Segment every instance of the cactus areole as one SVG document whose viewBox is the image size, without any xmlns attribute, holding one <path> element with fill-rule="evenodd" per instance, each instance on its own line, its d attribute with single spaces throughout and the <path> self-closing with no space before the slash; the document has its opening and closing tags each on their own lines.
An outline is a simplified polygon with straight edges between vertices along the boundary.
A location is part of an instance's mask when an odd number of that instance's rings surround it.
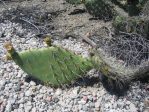
<svg viewBox="0 0 149 112">
<path fill-rule="evenodd" d="M 9 43 L 5 45 L 5 47 L 12 58 L 19 67 L 28 74 L 40 80 L 46 84 L 56 87 L 61 85 L 68 84 L 83 76 L 85 73 L 86 72 L 93 68 L 93 66 L 90 60 L 77 55 L 67 50 L 54 46 L 52 46 L 44 48 L 27 50 L 22 52 L 16 52 L 12 45 L 12 44 Z"/>
</svg>

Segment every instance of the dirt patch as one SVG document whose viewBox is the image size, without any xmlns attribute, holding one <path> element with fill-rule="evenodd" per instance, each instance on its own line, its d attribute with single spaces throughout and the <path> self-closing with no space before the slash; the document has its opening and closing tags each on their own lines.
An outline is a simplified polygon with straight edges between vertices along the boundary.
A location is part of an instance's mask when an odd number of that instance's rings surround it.
<svg viewBox="0 0 149 112">
<path fill-rule="evenodd" d="M 93 35 L 99 31 L 101 27 L 106 26 L 111 26 L 111 22 L 105 22 L 101 20 L 91 20 L 92 16 L 88 14 L 85 10 L 85 8 L 82 4 L 80 5 L 73 5 L 69 4 L 64 0 L 49 0 L 46 2 L 42 2 L 41 0 L 19 1 L 15 1 L 11 0 L 13 1 L 6 1 L 0 4 L 1 10 L 3 11 L 1 15 L 2 18 L 1 21 L 5 19 L 4 18 L 10 21 L 16 22 L 20 24 L 27 29 L 32 30 L 38 35 L 43 34 L 48 34 L 53 36 L 51 37 L 56 37 L 65 38 L 70 37 L 81 38 L 87 36 L 88 34 Z"/>
</svg>

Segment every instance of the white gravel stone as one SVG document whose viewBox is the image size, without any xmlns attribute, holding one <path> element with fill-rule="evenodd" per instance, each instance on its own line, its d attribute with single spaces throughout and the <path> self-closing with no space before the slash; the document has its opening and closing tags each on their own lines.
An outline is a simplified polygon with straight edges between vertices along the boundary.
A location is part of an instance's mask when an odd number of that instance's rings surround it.
<svg viewBox="0 0 149 112">
<path fill-rule="evenodd" d="M 55 95 L 57 95 L 58 96 L 62 94 L 62 90 L 61 89 L 57 89 L 55 93 Z"/>
<path fill-rule="evenodd" d="M 34 106 L 34 108 L 32 108 L 31 112 L 37 112 L 37 110 Z"/>
<path fill-rule="evenodd" d="M 130 105 L 130 111 L 133 112 L 137 112 L 138 110 L 134 104 L 132 102 Z"/>
<path fill-rule="evenodd" d="M 42 99 L 43 98 L 43 94 L 39 94 L 38 96 L 37 94 L 38 99 Z"/>
<path fill-rule="evenodd" d="M 30 112 L 32 108 L 32 106 L 25 106 L 25 112 Z"/>
<path fill-rule="evenodd" d="M 11 112 L 12 110 L 12 106 L 10 101 L 8 101 L 6 107 L 5 111 L 7 112 Z"/>
<path fill-rule="evenodd" d="M 19 107 L 19 108 L 23 108 L 24 106 L 24 104 L 20 104 Z"/>
<path fill-rule="evenodd" d="M 72 90 L 73 95 L 76 95 L 74 96 L 78 95 L 78 94 L 80 90 L 80 88 L 74 88 L 76 89 Z"/>
<path fill-rule="evenodd" d="M 37 84 L 33 81 L 31 81 L 30 84 L 31 86 L 35 86 Z"/>
<path fill-rule="evenodd" d="M 95 104 L 95 108 L 100 108 L 101 104 L 100 102 L 96 102 Z"/>
<path fill-rule="evenodd" d="M 29 90 L 25 92 L 25 96 L 29 97 L 30 96 L 34 93 L 30 90 Z"/>
<path fill-rule="evenodd" d="M 22 70 L 19 70 L 17 74 L 17 77 L 20 78 L 21 78 L 23 74 Z"/>
<path fill-rule="evenodd" d="M 1 86 L 5 86 L 6 82 L 5 80 L 1 80 L 0 83 Z"/>
</svg>

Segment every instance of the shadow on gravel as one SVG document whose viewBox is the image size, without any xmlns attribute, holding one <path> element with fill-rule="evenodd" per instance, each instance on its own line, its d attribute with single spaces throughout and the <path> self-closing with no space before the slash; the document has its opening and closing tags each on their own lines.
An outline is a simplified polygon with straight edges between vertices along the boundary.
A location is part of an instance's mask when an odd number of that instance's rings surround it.
<svg viewBox="0 0 149 112">
<path fill-rule="evenodd" d="M 146 76 L 142 78 L 139 79 L 140 82 L 143 83 L 149 83 L 149 75 L 147 76 Z M 138 81 L 139 80 L 137 79 L 134 81 Z"/>
<path fill-rule="evenodd" d="M 118 97 L 123 96 L 125 95 L 130 88 L 129 89 L 130 83 L 128 83 L 116 82 L 115 80 L 111 80 L 111 78 L 109 82 L 109 80 L 106 76 L 102 75 L 100 75 L 100 80 L 102 83 L 104 87 L 110 94 L 118 96 Z M 149 76 L 147 76 L 145 77 L 137 80 L 133 80 L 132 82 L 139 81 L 142 83 L 149 83 Z"/>
<path fill-rule="evenodd" d="M 84 77 L 82 79 L 78 79 L 73 85 L 74 86 L 79 86 L 92 87 L 99 87 L 99 83 L 100 81 L 99 77 L 93 76 L 91 77 L 88 76 Z"/>
<path fill-rule="evenodd" d="M 112 80 L 109 81 L 108 78 L 103 75 L 100 74 L 99 77 L 95 76 L 90 77 L 88 76 L 78 79 L 77 81 L 71 84 L 62 86 L 63 89 L 65 89 L 65 87 L 68 88 L 80 86 L 83 87 L 100 87 L 100 86 L 102 82 L 103 87 L 110 93 L 108 94 L 119 96 L 117 97 L 124 96 L 126 94 L 129 89 L 129 83 L 124 83 L 126 84 L 119 82 L 120 83 L 119 85 L 116 81 Z M 28 75 L 25 79 L 25 81 L 29 83 L 30 81 L 34 81 L 38 86 L 40 84 L 43 85 L 45 84 L 41 81 L 33 77 L 29 76 Z M 143 78 L 139 80 L 141 83 L 145 83 L 149 82 L 149 76 L 144 78 Z"/>
<path fill-rule="evenodd" d="M 73 83 L 68 85 L 61 86 L 61 88 L 65 89 L 66 88 L 68 89 L 72 87 L 78 87 L 76 86 L 87 87 L 100 87 L 101 81 L 102 83 L 102 84 L 104 87 L 110 94 L 118 96 L 124 96 L 127 91 L 129 88 L 129 84 L 122 84 L 122 87 L 119 87 L 115 81 L 113 81 L 109 82 L 108 78 L 104 76 L 100 76 L 100 78 L 95 76 L 90 77 L 86 76 L 86 77 L 81 78 L 77 80 L 75 80 L 77 81 Z M 43 85 L 45 84 L 41 81 L 31 76 L 27 76 L 25 79 L 25 81 L 29 83 L 30 81 L 34 81 L 38 86 L 40 84 Z M 56 86 L 55 88 L 57 88 Z"/>
<path fill-rule="evenodd" d="M 100 74 L 100 79 L 104 87 L 110 94 L 118 96 L 124 96 L 128 90 L 129 88 L 129 83 L 124 83 L 120 81 L 117 81 L 110 79 L 104 75 Z"/>
<path fill-rule="evenodd" d="M 77 79 L 74 83 L 68 85 L 60 86 L 65 89 L 64 87 L 68 88 L 80 86 L 83 87 L 93 87 L 94 86 L 99 87 L 99 82 L 100 82 L 99 78 L 94 76 L 92 77 L 86 77 L 88 76 L 81 78 Z M 37 85 L 42 84 L 40 85 L 45 85 L 43 82 L 33 77 L 28 75 L 27 77 L 26 75 L 25 81 L 29 83 L 30 81 L 34 81 Z M 56 86 L 55 88 L 57 88 Z"/>
<path fill-rule="evenodd" d="M 35 78 L 31 76 L 27 75 L 25 78 L 25 81 L 29 83 L 32 81 L 33 81 L 37 84 L 36 85 L 42 84 L 40 85 L 44 85 L 44 83 L 36 78 Z"/>
</svg>

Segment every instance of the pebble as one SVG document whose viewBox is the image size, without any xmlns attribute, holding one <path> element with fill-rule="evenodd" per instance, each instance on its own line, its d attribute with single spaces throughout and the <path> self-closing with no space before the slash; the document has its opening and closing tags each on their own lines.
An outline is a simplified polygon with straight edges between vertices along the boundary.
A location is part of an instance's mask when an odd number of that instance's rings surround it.
<svg viewBox="0 0 149 112">
<path fill-rule="evenodd" d="M 39 94 L 38 96 L 37 94 L 38 99 L 42 99 L 43 98 L 43 94 Z"/>
<path fill-rule="evenodd" d="M 38 91 L 42 94 L 44 94 L 48 91 L 47 90 L 42 88 L 43 89 L 41 89 Z"/>
<path fill-rule="evenodd" d="M 130 101 L 126 101 L 126 105 L 130 105 L 132 103 Z"/>
<path fill-rule="evenodd" d="M 58 96 L 62 94 L 62 90 L 61 89 L 57 89 L 55 93 L 55 95 L 57 95 Z"/>
<path fill-rule="evenodd" d="M 72 92 L 75 96 L 78 95 L 78 94 L 80 90 L 80 88 L 74 88 L 76 89 L 72 90 Z"/>
<path fill-rule="evenodd" d="M 17 74 L 17 77 L 20 78 L 21 78 L 23 73 L 22 70 L 19 70 Z"/>
<path fill-rule="evenodd" d="M 27 106 L 31 106 L 32 105 L 31 101 L 28 101 L 26 104 Z"/>
<path fill-rule="evenodd" d="M 86 112 L 88 109 L 88 108 L 85 104 L 82 109 L 82 110 Z"/>
<path fill-rule="evenodd" d="M 6 112 L 9 111 L 7 112 L 11 112 L 12 108 L 11 102 L 9 101 L 8 100 L 5 110 Z"/>
<path fill-rule="evenodd" d="M 5 80 L 1 80 L 0 83 L 1 86 L 5 86 L 6 82 Z"/>
<path fill-rule="evenodd" d="M 87 96 L 83 96 L 82 101 L 83 99 L 86 103 L 88 101 L 88 97 Z"/>
<path fill-rule="evenodd" d="M 29 83 L 28 82 L 24 82 L 24 85 L 28 87 L 29 85 Z"/>
<path fill-rule="evenodd" d="M 36 86 L 32 86 L 30 89 L 34 92 L 36 91 L 37 87 Z"/>
<path fill-rule="evenodd" d="M 96 110 L 99 110 L 101 105 L 100 102 L 96 102 L 95 105 Z"/>
<path fill-rule="evenodd" d="M 13 109 L 18 109 L 19 108 L 19 104 L 16 103 L 15 105 L 14 103 L 13 107 L 12 105 Z"/>
<path fill-rule="evenodd" d="M 132 102 L 130 105 L 130 111 L 133 112 L 137 112 L 138 110 L 134 104 Z"/>
<path fill-rule="evenodd" d="M 31 112 L 37 112 L 37 110 L 34 106 L 34 108 L 32 108 Z"/>
<path fill-rule="evenodd" d="M 81 103 L 78 108 L 80 109 L 78 110 L 82 110 L 83 106 Z"/>
<path fill-rule="evenodd" d="M 93 90 L 92 94 L 95 98 L 97 95 L 98 94 L 94 91 Z"/>
<path fill-rule="evenodd" d="M 30 81 L 30 85 L 33 86 L 37 85 L 36 84 L 34 81 Z"/>
<path fill-rule="evenodd" d="M 52 96 L 49 96 L 45 99 L 49 102 L 52 101 Z"/>
<path fill-rule="evenodd" d="M 18 85 L 14 87 L 14 90 L 17 92 L 21 90 L 21 89 L 20 85 Z"/>
<path fill-rule="evenodd" d="M 13 104 L 17 101 L 14 99 L 9 99 L 10 103 Z"/>
<path fill-rule="evenodd" d="M 23 108 L 24 106 L 25 105 L 21 103 L 19 106 L 19 108 Z"/>
<path fill-rule="evenodd" d="M 59 100 L 58 98 L 54 98 L 53 100 L 56 104 L 57 102 L 58 104 Z"/>
<path fill-rule="evenodd" d="M 25 112 L 30 112 L 32 108 L 32 106 L 25 106 Z"/>
<path fill-rule="evenodd" d="M 82 98 L 78 103 L 80 104 L 84 104 L 82 105 L 86 104 L 86 100 L 85 102 Z"/>
<path fill-rule="evenodd" d="M 29 97 L 30 96 L 33 94 L 31 90 L 29 90 L 25 92 L 25 96 Z"/>
<path fill-rule="evenodd" d="M 25 93 L 21 93 L 19 94 L 20 98 L 23 98 L 25 95 Z"/>
</svg>

